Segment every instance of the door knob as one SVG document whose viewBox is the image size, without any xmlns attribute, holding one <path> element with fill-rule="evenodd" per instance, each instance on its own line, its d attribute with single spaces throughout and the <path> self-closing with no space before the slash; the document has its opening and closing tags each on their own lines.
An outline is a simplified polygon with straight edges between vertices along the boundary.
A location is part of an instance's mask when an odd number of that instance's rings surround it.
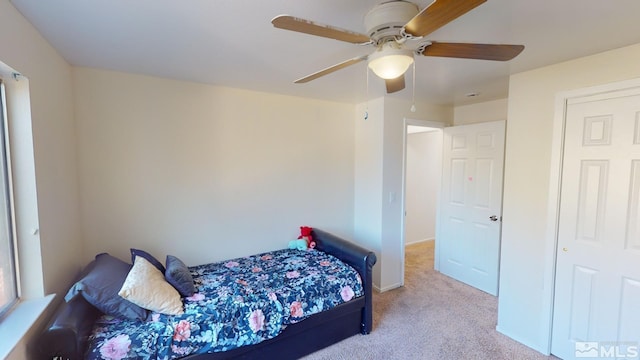
<svg viewBox="0 0 640 360">
<path fill-rule="evenodd" d="M 498 219 L 499 218 L 495 215 L 493 215 L 488 218 L 492 221 L 497 221 Z"/>
</svg>

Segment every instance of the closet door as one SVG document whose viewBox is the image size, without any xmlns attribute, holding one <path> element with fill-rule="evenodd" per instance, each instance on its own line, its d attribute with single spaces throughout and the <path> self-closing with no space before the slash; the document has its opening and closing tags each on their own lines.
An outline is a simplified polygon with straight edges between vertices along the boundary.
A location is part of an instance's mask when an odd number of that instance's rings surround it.
<svg viewBox="0 0 640 360">
<path fill-rule="evenodd" d="M 552 353 L 564 359 L 589 357 L 604 358 L 637 358 L 640 338 L 640 186 L 640 89 L 573 99 L 567 104 L 565 137 L 560 204 L 552 344 Z"/>
</svg>

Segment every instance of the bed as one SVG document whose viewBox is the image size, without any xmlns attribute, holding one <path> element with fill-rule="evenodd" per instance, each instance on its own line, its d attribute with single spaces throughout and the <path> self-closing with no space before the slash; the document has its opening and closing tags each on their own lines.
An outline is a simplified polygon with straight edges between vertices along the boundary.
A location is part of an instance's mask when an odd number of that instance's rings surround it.
<svg viewBox="0 0 640 360">
<path fill-rule="evenodd" d="M 276 336 L 251 345 L 240 346 L 224 351 L 217 349 L 210 353 L 184 356 L 183 359 L 252 359 L 263 358 L 269 354 L 277 354 L 278 359 L 295 359 L 357 334 L 368 334 L 372 329 L 372 268 L 377 259 L 373 253 L 339 237 L 315 228 L 313 234 L 317 249 L 324 256 L 332 256 L 340 260 L 354 269 L 361 281 L 361 287 L 352 298 L 343 302 L 323 311 L 315 313 L 299 321 L 293 321 Z M 40 359 L 84 359 L 89 343 L 96 341 L 95 328 L 105 317 L 101 312 L 91 305 L 81 295 L 63 303 L 57 310 L 52 319 L 34 345 Z M 185 309 L 190 306 L 185 298 Z M 196 268 L 190 268 L 197 274 Z"/>
</svg>

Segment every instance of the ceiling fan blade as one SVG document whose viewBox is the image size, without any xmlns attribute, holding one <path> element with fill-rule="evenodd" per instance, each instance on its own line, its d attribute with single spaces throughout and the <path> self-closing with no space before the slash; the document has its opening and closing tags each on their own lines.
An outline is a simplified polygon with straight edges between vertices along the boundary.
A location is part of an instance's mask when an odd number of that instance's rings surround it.
<svg viewBox="0 0 640 360">
<path fill-rule="evenodd" d="M 401 90 L 405 88 L 405 79 L 404 74 L 394 79 L 389 79 L 385 80 L 386 86 L 386 92 L 390 94 Z"/>
<path fill-rule="evenodd" d="M 313 35 L 353 43 L 358 44 L 370 42 L 370 38 L 366 35 L 326 25 L 315 23 L 311 21 L 287 15 L 280 15 L 271 20 L 272 24 L 277 28 L 289 30 Z"/>
<path fill-rule="evenodd" d="M 521 53 L 524 49 L 523 45 L 482 44 L 468 43 L 455 43 L 433 42 L 423 50 L 422 55 L 429 56 L 446 57 L 488 60 L 503 61 L 507 61 L 512 59 Z"/>
<path fill-rule="evenodd" d="M 362 56 L 354 58 L 348 60 L 332 66 L 297 80 L 293 83 L 305 83 L 323 76 L 344 68 L 364 60 L 368 57 L 366 56 Z"/>
<path fill-rule="evenodd" d="M 435 0 L 432 4 L 424 9 L 408 22 L 404 27 L 406 33 L 416 37 L 421 37 L 429 34 L 485 2 L 487 0 Z"/>
</svg>

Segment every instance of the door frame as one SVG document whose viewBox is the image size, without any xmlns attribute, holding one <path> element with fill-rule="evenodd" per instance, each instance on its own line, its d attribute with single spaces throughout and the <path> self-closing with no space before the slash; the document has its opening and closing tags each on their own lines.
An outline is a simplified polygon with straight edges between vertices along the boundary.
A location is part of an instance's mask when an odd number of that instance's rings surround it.
<svg viewBox="0 0 640 360">
<path fill-rule="evenodd" d="M 568 101 L 573 99 L 636 88 L 640 88 L 640 78 L 560 92 L 556 94 L 552 137 L 548 195 L 547 226 L 545 240 L 546 244 L 545 248 L 543 301 L 544 321 L 542 325 L 547 331 L 547 338 L 546 355 L 551 354 L 551 349 L 553 322 L 553 307 L 555 295 L 555 282 L 559 223 L 560 193 L 562 186 L 562 178 L 566 115 Z"/>
<path fill-rule="evenodd" d="M 402 182 L 401 205 L 401 220 L 400 229 L 401 227 L 400 255 L 401 265 L 400 270 L 401 277 L 400 282 L 400 286 L 404 286 L 405 272 L 405 232 L 406 218 L 405 214 L 406 208 L 406 182 L 407 160 L 407 129 L 409 125 L 436 128 L 440 129 L 441 133 L 444 128 L 449 125 L 441 122 L 435 121 L 413 119 L 404 117 L 403 122 L 403 147 L 402 170 Z M 436 237 L 437 239 L 439 229 L 438 224 L 440 209 L 440 204 L 438 200 L 436 211 Z M 436 271 L 439 258 L 438 249 L 436 245 L 434 253 L 434 266 Z M 438 184 L 438 198 L 441 191 L 441 184 Z"/>
</svg>

